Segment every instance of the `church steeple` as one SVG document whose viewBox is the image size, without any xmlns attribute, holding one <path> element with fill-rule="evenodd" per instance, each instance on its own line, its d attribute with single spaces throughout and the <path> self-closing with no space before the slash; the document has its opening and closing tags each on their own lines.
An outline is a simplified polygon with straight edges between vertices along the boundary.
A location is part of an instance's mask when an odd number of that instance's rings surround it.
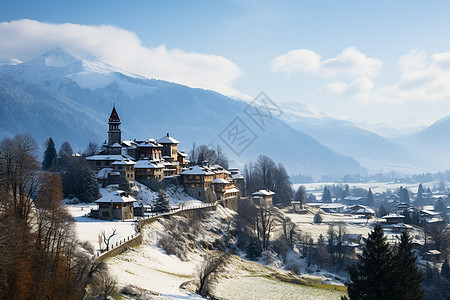
<svg viewBox="0 0 450 300">
<path fill-rule="evenodd" d="M 116 143 L 120 144 L 121 142 L 121 127 L 120 129 L 121 122 L 119 117 L 115 108 L 115 106 L 114 105 L 111 114 L 109 118 L 109 122 L 108 141 L 108 145 L 112 145 Z"/>
</svg>

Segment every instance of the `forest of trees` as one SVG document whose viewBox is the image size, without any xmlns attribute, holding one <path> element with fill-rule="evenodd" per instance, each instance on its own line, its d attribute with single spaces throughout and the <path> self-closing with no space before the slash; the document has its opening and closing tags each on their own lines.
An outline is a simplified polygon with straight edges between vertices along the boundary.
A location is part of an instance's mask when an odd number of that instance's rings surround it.
<svg viewBox="0 0 450 300">
<path fill-rule="evenodd" d="M 294 194 L 288 173 L 282 164 L 276 164 L 273 160 L 266 156 L 260 155 L 255 162 L 251 162 L 245 165 L 244 172 L 247 196 L 254 192 L 261 189 L 271 190 L 276 193 L 273 197 L 273 204 L 275 205 L 280 204 L 284 206 L 290 205 L 293 198 Z"/>
<path fill-rule="evenodd" d="M 18 135 L 13 138 L 5 138 L 0 143 L 0 229 L 2 233 L 0 239 L 0 299 L 92 299 L 99 296 L 103 299 L 109 294 L 114 293 L 116 280 L 108 274 L 105 264 L 92 261 L 90 251 L 94 251 L 86 246 L 80 245 L 76 239 L 73 220 L 62 204 L 63 193 L 60 175 L 40 171 L 40 164 L 37 158 L 37 144 L 30 135 Z M 51 167 L 54 161 L 50 159 L 46 167 Z"/>
<path fill-rule="evenodd" d="M 93 173 L 86 160 L 79 156 L 73 156 L 73 149 L 68 141 L 63 142 L 57 156 L 55 145 L 51 137 L 47 140 L 42 165 L 42 170 L 60 173 L 62 178 L 63 192 L 65 197 L 73 196 L 78 198 L 82 202 L 92 202 L 99 198 L 100 196 L 98 185 Z M 88 155 L 92 155 L 98 151 L 98 146 L 94 143 L 90 142 L 85 152 Z M 127 190 L 125 185 L 120 187 Z"/>
</svg>

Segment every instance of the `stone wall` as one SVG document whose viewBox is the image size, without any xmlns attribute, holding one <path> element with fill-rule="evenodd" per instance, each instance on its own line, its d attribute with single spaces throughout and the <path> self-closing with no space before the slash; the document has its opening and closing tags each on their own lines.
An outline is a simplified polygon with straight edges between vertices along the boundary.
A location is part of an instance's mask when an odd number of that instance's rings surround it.
<svg viewBox="0 0 450 300">
<path fill-rule="evenodd" d="M 95 261 L 104 261 L 104 260 L 121 254 L 126 251 L 130 248 L 136 247 L 142 244 L 143 240 L 143 234 L 141 233 L 136 236 L 130 236 L 117 242 L 112 244 L 109 251 L 94 257 Z M 187 217 L 191 217 L 195 214 L 200 211 L 209 211 L 216 210 L 218 203 L 216 203 L 213 205 L 192 207 L 181 210 L 177 210 L 172 212 L 160 214 L 143 219 L 139 220 L 139 224 L 142 232 L 144 230 L 144 226 L 150 224 L 158 219 L 162 217 L 170 218 L 172 216 L 179 215 Z"/>
</svg>

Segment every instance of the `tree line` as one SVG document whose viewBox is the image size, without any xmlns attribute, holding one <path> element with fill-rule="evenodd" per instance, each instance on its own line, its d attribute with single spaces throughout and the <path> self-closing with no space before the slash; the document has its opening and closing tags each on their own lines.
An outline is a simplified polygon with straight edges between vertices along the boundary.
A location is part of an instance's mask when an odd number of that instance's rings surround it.
<svg viewBox="0 0 450 300">
<path fill-rule="evenodd" d="M 18 135 L 13 138 L 5 138 L 0 143 L 0 229 L 2 233 L 0 237 L 0 299 L 83 299 L 104 298 L 115 291 L 115 279 L 109 275 L 105 264 L 92 261 L 89 251 L 94 252 L 88 245 L 82 245 L 77 242 L 72 218 L 62 203 L 63 194 L 61 176 L 57 174 L 40 171 L 40 164 L 37 158 L 37 143 L 30 135 Z"/>
<path fill-rule="evenodd" d="M 55 145 L 51 136 L 46 142 L 46 147 L 42 164 L 42 170 L 53 172 L 59 172 L 62 178 L 63 191 L 65 197 L 69 197 L 71 195 L 78 198 L 82 202 L 92 202 L 99 198 L 100 195 L 96 178 L 93 173 L 87 162 L 83 157 L 73 156 L 73 149 L 68 141 L 63 142 L 57 155 Z M 97 144 L 90 142 L 83 155 L 84 156 L 88 156 L 96 154 L 98 150 Z"/>
</svg>

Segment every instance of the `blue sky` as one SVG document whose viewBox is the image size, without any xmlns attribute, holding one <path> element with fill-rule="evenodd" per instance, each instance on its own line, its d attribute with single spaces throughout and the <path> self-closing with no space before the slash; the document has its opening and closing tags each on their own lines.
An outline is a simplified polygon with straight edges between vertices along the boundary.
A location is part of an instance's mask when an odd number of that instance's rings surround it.
<svg viewBox="0 0 450 300">
<path fill-rule="evenodd" d="M 76 47 L 67 40 L 77 29 L 68 29 L 71 34 L 62 34 L 67 29 L 57 25 L 67 23 L 87 25 L 86 34 L 104 24 L 127 32 L 123 35 L 133 41 L 122 43 L 136 44 L 135 48 L 124 49 L 120 57 L 98 50 L 95 54 L 134 72 L 199 87 L 210 88 L 227 94 L 255 96 L 262 90 L 277 102 L 296 102 L 305 104 L 341 118 L 349 118 L 359 122 L 376 123 L 380 122 L 399 123 L 413 116 L 429 123 L 447 115 L 450 107 L 450 21 L 448 14 L 450 3 L 437 1 L 430 3 L 415 1 L 173 1 L 134 1 L 127 3 L 119 1 L 4 1 L 0 13 L 0 20 L 4 26 L 0 31 L 0 58 L 29 59 L 45 49 L 58 45 L 56 37 L 50 41 L 46 36 L 49 29 L 36 30 L 43 23 L 50 23 L 58 27 L 50 30 L 61 33 L 61 46 Z M 146 68 L 123 58 L 127 51 L 135 54 L 135 58 L 162 55 L 157 61 L 166 63 L 155 67 L 149 62 Z M 7 26 L 12 20 L 32 19 L 39 23 L 23 23 Z M 32 34 L 43 35 L 32 43 L 25 42 Z M 85 42 L 87 52 L 91 50 L 92 40 Z M 110 40 L 121 35 L 111 34 Z M 144 51 L 138 47 L 151 50 Z"/>
</svg>

